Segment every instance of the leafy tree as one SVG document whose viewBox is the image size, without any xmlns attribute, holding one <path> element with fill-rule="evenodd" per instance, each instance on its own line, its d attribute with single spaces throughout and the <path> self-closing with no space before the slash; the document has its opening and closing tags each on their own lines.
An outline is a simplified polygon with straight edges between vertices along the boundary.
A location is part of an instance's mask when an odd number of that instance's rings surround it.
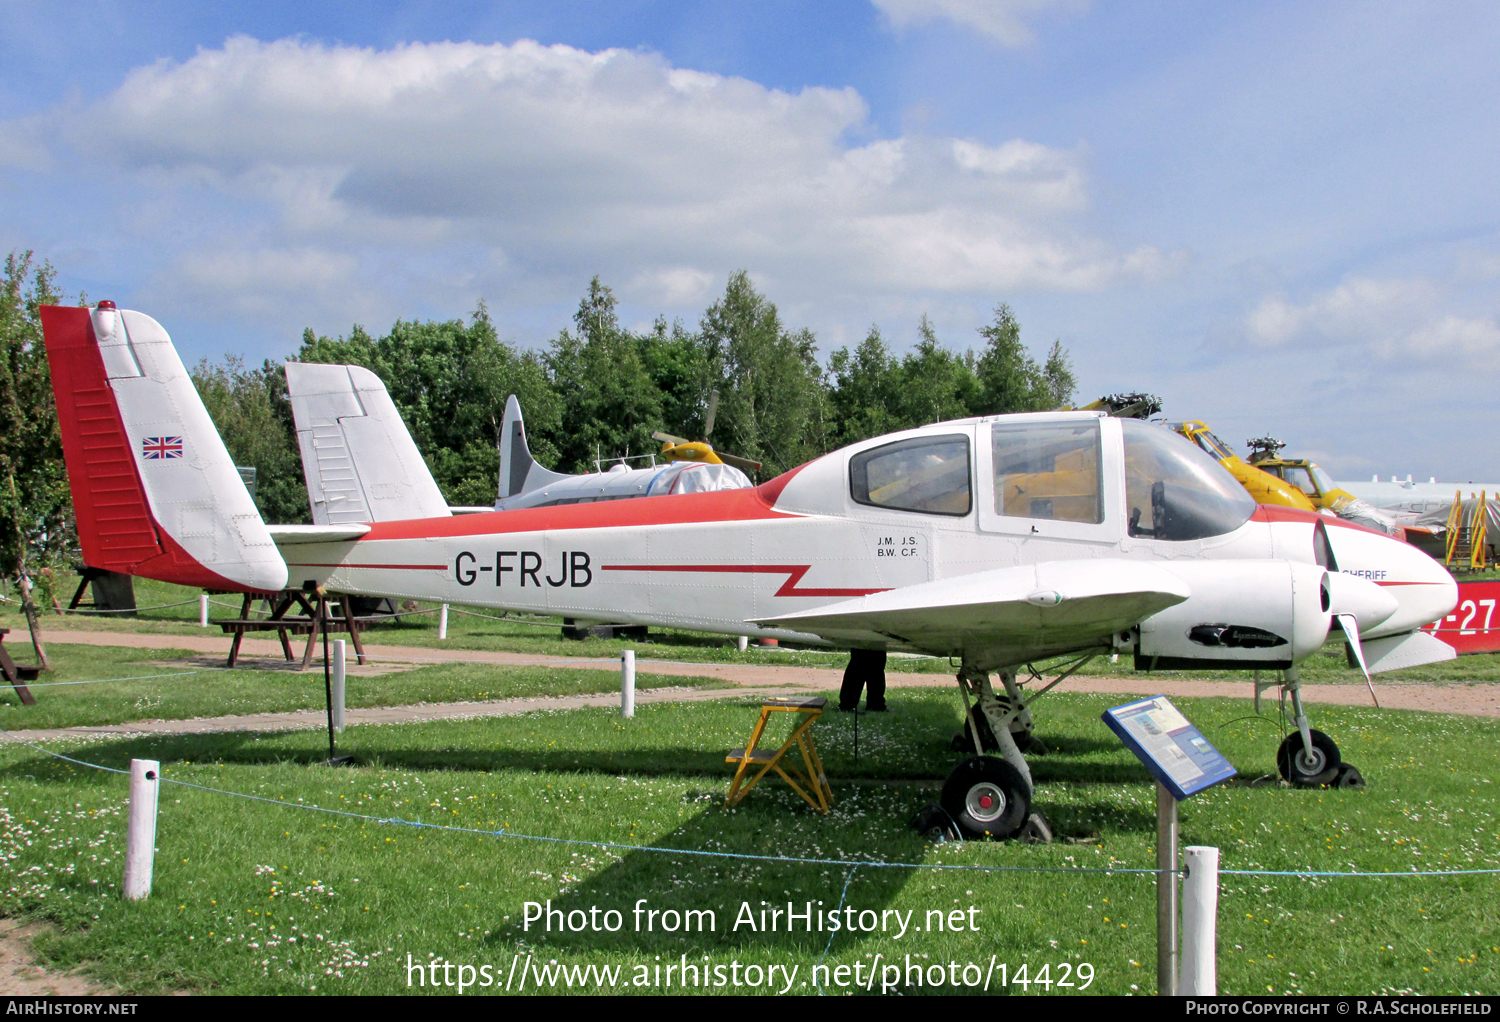
<svg viewBox="0 0 1500 1022">
<path fill-rule="evenodd" d="M 255 501 L 265 521 L 279 523 L 311 522 L 311 518 L 283 365 L 267 359 L 259 369 L 247 369 L 241 357 L 227 354 L 222 364 L 201 360 L 190 375 L 235 464 L 257 469 Z"/>
<path fill-rule="evenodd" d="M 1061 344 L 1060 340 L 1054 340 L 1047 359 L 1043 366 L 1042 374 L 1049 401 L 1048 408 L 1062 408 L 1071 404 L 1077 385 L 1070 358 Z"/>
<path fill-rule="evenodd" d="M 904 428 L 905 424 L 898 410 L 901 403 L 901 383 L 899 366 L 876 326 L 872 325 L 866 337 L 852 353 L 844 346 L 831 354 L 827 376 L 830 416 L 834 424 L 833 442 L 840 446 Z"/>
<path fill-rule="evenodd" d="M 713 440 L 715 448 L 766 463 L 761 478 L 769 478 L 825 452 L 828 439 L 820 368 L 817 361 L 815 336 L 805 329 L 792 334 L 783 327 L 776 306 L 755 289 L 746 271 L 740 270 L 730 276 L 724 295 L 706 311 L 700 323 L 700 339 L 712 388 L 721 391 Z"/>
<path fill-rule="evenodd" d="M 993 414 L 1049 410 L 1069 404 L 1076 385 L 1069 358 L 1058 340 L 1054 342 L 1045 365 L 1040 368 L 1020 340 L 1020 324 L 1007 304 L 996 307 L 994 321 L 978 331 L 986 340 L 986 347 L 978 360 L 977 371 L 983 389 L 976 414 Z"/>
<path fill-rule="evenodd" d="M 664 317 L 657 317 L 651 333 L 640 338 L 640 349 L 644 367 L 660 394 L 662 417 L 661 430 L 690 439 L 701 439 L 705 431 L 708 396 L 712 389 L 706 354 L 696 335 L 687 331 L 680 321 L 674 321 L 669 327 Z"/>
<path fill-rule="evenodd" d="M 360 365 L 373 371 L 385 384 L 445 498 L 453 504 L 486 505 L 494 502 L 498 486 L 498 450 L 499 426 L 508 394 L 515 393 L 523 405 L 534 454 L 545 460 L 556 454 L 547 438 L 557 433 L 560 402 L 549 384 L 543 362 L 533 353 L 520 353 L 500 339 L 482 302 L 467 325 L 458 320 L 425 323 L 397 321 L 386 335 L 375 339 L 357 324 L 347 338 L 329 339 L 306 331 L 295 361 Z"/>
<path fill-rule="evenodd" d="M 664 426 L 662 393 L 648 369 L 648 361 L 661 362 L 646 356 L 653 343 L 638 338 L 621 327 L 616 313 L 617 301 L 611 289 L 594 277 L 574 316 L 575 330 L 565 330 L 554 339 L 544 360 L 561 407 L 561 417 L 552 439 L 559 453 L 559 471 L 593 472 L 596 461 L 653 453 L 659 447 L 650 434 Z M 670 350 L 651 353 L 670 356 Z"/>
<path fill-rule="evenodd" d="M 66 566 L 76 555 L 76 543 L 59 432 L 38 307 L 62 303 L 55 285 L 55 273 L 49 262 L 36 266 L 32 251 L 8 254 L 0 282 L 0 567 L 18 582 L 39 659 L 46 664 L 45 652 L 39 641 L 32 589 L 33 579 L 41 583 L 44 597 L 51 597 L 55 571 Z"/>
<path fill-rule="evenodd" d="M 925 314 L 920 321 L 918 344 L 902 359 L 900 392 L 903 428 L 912 428 L 936 422 L 972 416 L 981 400 L 982 388 L 977 372 L 976 358 L 971 350 L 959 355 L 941 345 L 928 318 Z"/>
</svg>

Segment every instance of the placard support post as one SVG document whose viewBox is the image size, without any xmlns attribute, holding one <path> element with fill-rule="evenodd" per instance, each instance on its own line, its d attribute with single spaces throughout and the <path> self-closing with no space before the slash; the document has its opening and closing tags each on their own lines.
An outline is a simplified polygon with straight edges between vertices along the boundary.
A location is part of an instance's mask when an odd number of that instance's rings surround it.
<svg viewBox="0 0 1500 1022">
<path fill-rule="evenodd" d="M 1176 996 L 1178 986 L 1179 940 L 1179 835 L 1178 801 L 1166 786 L 1158 782 L 1156 786 L 1157 830 L 1156 858 L 1157 876 L 1157 921 L 1158 937 L 1157 960 L 1157 987 L 1159 996 Z"/>
</svg>

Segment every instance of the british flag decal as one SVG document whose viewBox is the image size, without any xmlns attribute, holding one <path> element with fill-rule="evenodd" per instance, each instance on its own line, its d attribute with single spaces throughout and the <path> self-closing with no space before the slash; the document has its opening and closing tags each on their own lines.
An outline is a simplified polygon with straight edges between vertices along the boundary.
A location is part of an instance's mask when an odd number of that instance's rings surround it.
<svg viewBox="0 0 1500 1022">
<path fill-rule="evenodd" d="M 142 439 L 142 457 L 146 460 L 174 459 L 183 457 L 183 439 L 180 435 L 171 437 L 148 437 Z"/>
</svg>

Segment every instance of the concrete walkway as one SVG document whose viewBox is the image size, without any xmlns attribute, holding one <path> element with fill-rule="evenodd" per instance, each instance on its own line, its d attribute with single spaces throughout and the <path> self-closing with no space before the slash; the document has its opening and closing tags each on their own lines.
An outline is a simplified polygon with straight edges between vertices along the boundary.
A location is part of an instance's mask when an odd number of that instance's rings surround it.
<svg viewBox="0 0 1500 1022">
<path fill-rule="evenodd" d="M 843 669 L 770 664 L 683 663 L 643 658 L 636 661 L 641 674 L 714 678 L 736 686 L 731 689 L 658 688 L 637 690 L 636 703 L 804 695 L 830 692 L 840 685 Z M 169 734 L 306 729 L 326 726 L 323 711 L 303 711 L 11 732 L 20 739 L 37 740 L 86 735 Z M 346 710 L 346 724 L 391 723 L 510 715 L 538 710 L 618 705 L 618 693 L 528 698 Z M 1375 684 L 1381 707 L 1500 717 L 1500 684 Z M 366 644 L 367 653 L 378 660 L 410 664 L 468 662 L 512 666 L 542 666 L 618 672 L 618 661 L 495 652 Z M 1232 682 L 1137 676 L 1117 678 L 1075 677 L 1063 683 L 1062 690 L 1122 697 L 1159 694 L 1192 697 L 1250 697 L 1254 692 L 1248 680 Z M 209 654 L 224 654 L 228 640 L 217 636 L 146 635 L 112 632 L 56 631 L 43 634 L 46 642 L 146 648 L 178 647 Z M 1360 680 L 1345 684 L 1304 686 L 1304 699 L 1309 703 L 1370 705 L 1370 694 Z M 285 664 L 277 641 L 247 638 L 242 647 L 246 668 Z M 949 687 L 954 683 L 948 675 L 892 673 L 887 676 L 889 688 Z M 266 658 L 271 664 L 254 664 L 256 658 Z"/>
<path fill-rule="evenodd" d="M 262 732 L 327 728 L 326 710 L 309 710 L 173 720 L 147 720 L 121 724 L 47 729 L 16 730 L 0 733 L 0 739 L 34 741 L 87 736 L 129 736 L 147 734 L 181 734 L 235 732 Z M 348 708 L 345 712 L 346 726 L 369 724 L 393 724 L 456 719 L 470 719 L 512 715 L 541 710 L 566 710 L 592 706 L 619 707 L 620 697 L 616 692 L 586 695 L 518 698 L 478 702 L 430 703 L 390 707 Z M 730 689 L 704 689 L 673 687 L 636 690 L 636 705 L 718 699 L 756 699 L 768 696 L 805 695 L 804 690 L 778 690 L 762 686 Z"/>
</svg>

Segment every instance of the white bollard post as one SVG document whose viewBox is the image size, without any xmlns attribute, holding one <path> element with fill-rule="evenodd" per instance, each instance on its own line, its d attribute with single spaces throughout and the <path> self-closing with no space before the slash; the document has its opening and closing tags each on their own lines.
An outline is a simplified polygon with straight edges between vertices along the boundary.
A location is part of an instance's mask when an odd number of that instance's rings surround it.
<svg viewBox="0 0 1500 1022">
<path fill-rule="evenodd" d="M 621 663 L 621 716 L 626 719 L 633 718 L 635 698 L 635 651 L 626 649 L 622 652 Z"/>
<path fill-rule="evenodd" d="M 440 605 L 439 617 L 438 636 L 438 640 L 446 640 L 448 629 L 449 606 L 446 602 Z"/>
<path fill-rule="evenodd" d="M 132 759 L 130 767 L 130 795 L 126 842 L 126 857 L 124 879 L 124 895 L 129 900 L 142 900 L 150 894 L 152 884 L 157 816 L 160 765 L 158 761 Z"/>
<path fill-rule="evenodd" d="M 334 640 L 331 669 L 331 701 L 333 726 L 334 732 L 343 732 L 345 724 L 346 653 L 346 639 Z"/>
<path fill-rule="evenodd" d="M 1180 978 L 1178 994 L 1188 996 L 1216 996 L 1216 933 L 1220 850 L 1216 847 L 1190 846 L 1184 850 L 1184 862 L 1187 872 L 1182 891 L 1183 910 Z"/>
<path fill-rule="evenodd" d="M 200 627 L 208 627 L 209 623 L 209 599 L 207 593 L 198 596 L 199 610 L 199 621 Z"/>
<path fill-rule="evenodd" d="M 742 653 L 747 652 L 749 639 L 748 636 L 742 635 L 737 638 L 737 650 Z"/>
</svg>

